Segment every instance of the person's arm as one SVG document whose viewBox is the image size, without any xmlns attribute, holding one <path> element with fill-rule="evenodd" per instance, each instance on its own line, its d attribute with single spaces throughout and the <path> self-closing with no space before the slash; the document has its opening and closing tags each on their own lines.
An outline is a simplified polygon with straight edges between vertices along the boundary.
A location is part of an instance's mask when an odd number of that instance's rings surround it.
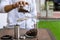
<svg viewBox="0 0 60 40">
<path fill-rule="evenodd" d="M 5 12 L 8 12 L 17 7 L 15 4 L 11 4 L 13 5 L 6 5 L 4 8 Z"/>
<path fill-rule="evenodd" d="M 20 5 L 23 5 L 24 6 L 28 4 L 24 4 L 25 2 L 23 0 L 23 4 L 22 2 L 21 4 L 22 1 L 16 3 L 11 5 L 6 5 L 4 8 L 5 12 L 7 12 L 11 11 L 11 10 L 16 8 Z"/>
<path fill-rule="evenodd" d="M 15 8 L 11 6 L 13 5 L 6 5 L 4 8 L 5 12 L 8 12 L 12 10 L 13 9 Z"/>
<path fill-rule="evenodd" d="M 2 0 L 0 4 L 0 12 L 8 12 L 12 10 L 20 5 L 23 5 L 24 6 L 26 2 L 22 1 L 18 2 L 14 4 L 10 4 L 11 0 Z M 23 2 L 23 3 L 22 4 L 22 2 Z"/>
<path fill-rule="evenodd" d="M 10 11 L 18 6 L 19 6 L 18 2 L 14 4 L 8 4 L 11 2 L 7 0 L 5 0 L 1 2 L 1 9 L 0 7 L 1 11 L 5 12 L 9 12 Z"/>
</svg>

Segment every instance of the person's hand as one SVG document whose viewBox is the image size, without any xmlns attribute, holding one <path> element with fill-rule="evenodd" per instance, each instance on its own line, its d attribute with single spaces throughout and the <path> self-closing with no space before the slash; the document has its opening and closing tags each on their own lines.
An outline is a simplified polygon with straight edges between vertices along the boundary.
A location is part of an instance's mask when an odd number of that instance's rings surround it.
<svg viewBox="0 0 60 40">
<path fill-rule="evenodd" d="M 28 5 L 28 2 L 23 1 L 19 1 L 21 2 L 18 2 L 20 6 L 23 6 Z"/>
<path fill-rule="evenodd" d="M 23 1 L 19 1 L 21 2 L 18 2 L 12 5 L 15 7 L 15 8 L 21 6 L 29 5 L 28 2 Z"/>
</svg>

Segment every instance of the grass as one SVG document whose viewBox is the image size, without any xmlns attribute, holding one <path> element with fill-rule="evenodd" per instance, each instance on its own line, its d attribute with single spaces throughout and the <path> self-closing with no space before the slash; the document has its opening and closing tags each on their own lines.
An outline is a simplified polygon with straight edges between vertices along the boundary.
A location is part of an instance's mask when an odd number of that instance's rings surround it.
<svg viewBox="0 0 60 40">
<path fill-rule="evenodd" d="M 44 28 L 49 29 L 52 33 L 56 40 L 60 40 L 60 21 L 39 21 L 37 25 L 38 25 L 38 28 Z"/>
</svg>

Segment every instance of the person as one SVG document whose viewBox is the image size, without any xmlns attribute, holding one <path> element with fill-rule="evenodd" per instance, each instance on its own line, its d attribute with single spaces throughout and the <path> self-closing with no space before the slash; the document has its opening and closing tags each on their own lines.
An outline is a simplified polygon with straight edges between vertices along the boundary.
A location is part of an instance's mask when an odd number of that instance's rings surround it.
<svg viewBox="0 0 60 40">
<path fill-rule="evenodd" d="M 6 13 L 8 13 L 8 17 L 7 20 L 9 29 L 10 27 L 11 29 L 12 25 L 16 25 L 16 24 L 20 25 L 20 28 L 28 29 L 29 30 L 25 33 L 29 36 L 36 36 L 37 34 L 37 28 L 36 30 L 34 26 L 36 23 L 36 18 L 35 18 L 37 15 L 36 9 L 36 5 L 35 0 L 1 0 L 0 7 L 0 11 Z M 29 10 L 29 12 L 19 12 L 19 8 L 22 8 L 19 6 L 27 7 L 25 9 Z M 16 20 L 20 19 L 20 20 L 24 18 L 27 17 L 29 18 L 27 20 L 19 21 L 19 22 Z M 35 35 L 30 35 L 33 34 L 34 34 L 35 32 Z M 34 30 L 36 31 L 33 31 Z"/>
</svg>

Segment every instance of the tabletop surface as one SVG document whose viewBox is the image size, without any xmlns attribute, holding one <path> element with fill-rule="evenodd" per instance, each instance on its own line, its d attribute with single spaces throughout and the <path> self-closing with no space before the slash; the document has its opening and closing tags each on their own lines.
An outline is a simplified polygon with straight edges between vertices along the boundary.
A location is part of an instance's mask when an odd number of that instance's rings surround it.
<svg viewBox="0 0 60 40">
<path fill-rule="evenodd" d="M 36 38 L 27 38 L 25 40 L 52 40 L 48 32 L 46 29 L 38 29 L 38 34 Z M 4 35 L 11 35 L 11 36 L 14 36 L 14 30 L 13 29 L 8 29 L 7 27 L 6 29 L 0 29 L 0 38 Z M 25 30 L 25 29 L 20 29 L 20 33 L 21 35 L 24 34 L 28 30 Z M 2 40 L 0 39 L 0 40 Z"/>
</svg>

